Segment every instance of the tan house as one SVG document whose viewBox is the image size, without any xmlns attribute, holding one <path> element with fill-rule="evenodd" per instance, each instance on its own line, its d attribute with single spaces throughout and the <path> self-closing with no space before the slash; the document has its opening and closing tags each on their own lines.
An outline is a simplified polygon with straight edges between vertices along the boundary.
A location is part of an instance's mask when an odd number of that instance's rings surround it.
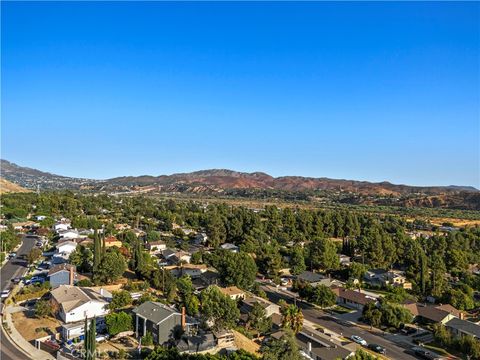
<svg viewBox="0 0 480 360">
<path fill-rule="evenodd" d="M 105 238 L 105 247 L 107 248 L 115 246 L 119 248 L 122 247 L 122 242 L 119 240 L 114 236 L 110 236 Z"/>
<path fill-rule="evenodd" d="M 218 287 L 221 293 L 229 297 L 234 300 L 243 299 L 245 298 L 245 294 L 242 290 L 235 286 L 232 286 L 224 288 L 222 287 Z"/>
<path fill-rule="evenodd" d="M 450 320 L 454 318 L 458 315 L 463 316 L 460 311 L 456 309 L 450 305 L 429 305 L 421 303 L 409 303 L 402 305 L 406 308 L 411 312 L 414 317 L 423 321 L 428 322 L 445 324 Z"/>
</svg>

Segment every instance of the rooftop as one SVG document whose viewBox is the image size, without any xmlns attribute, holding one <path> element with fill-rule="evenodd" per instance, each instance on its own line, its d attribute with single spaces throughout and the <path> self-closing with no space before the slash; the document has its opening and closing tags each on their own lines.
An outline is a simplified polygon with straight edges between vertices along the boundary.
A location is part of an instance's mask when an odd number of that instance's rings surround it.
<svg viewBox="0 0 480 360">
<path fill-rule="evenodd" d="M 173 315 L 177 315 L 181 316 L 182 315 L 175 310 L 161 303 L 151 301 L 147 301 L 134 309 L 133 312 L 138 315 L 149 320 L 155 324 L 159 324 L 167 318 Z"/>
</svg>

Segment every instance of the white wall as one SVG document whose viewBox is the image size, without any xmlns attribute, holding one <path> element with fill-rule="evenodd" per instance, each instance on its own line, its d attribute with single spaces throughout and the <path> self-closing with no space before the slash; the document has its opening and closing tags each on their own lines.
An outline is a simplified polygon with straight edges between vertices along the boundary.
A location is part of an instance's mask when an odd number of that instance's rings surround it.
<svg viewBox="0 0 480 360">
<path fill-rule="evenodd" d="M 107 307 L 107 303 L 93 300 L 80 306 L 65 314 L 62 313 L 61 316 L 64 322 L 69 323 L 74 322 L 81 321 L 85 319 L 85 317 L 90 318 L 94 317 L 94 316 L 98 317 L 106 315 L 109 311 Z"/>
</svg>

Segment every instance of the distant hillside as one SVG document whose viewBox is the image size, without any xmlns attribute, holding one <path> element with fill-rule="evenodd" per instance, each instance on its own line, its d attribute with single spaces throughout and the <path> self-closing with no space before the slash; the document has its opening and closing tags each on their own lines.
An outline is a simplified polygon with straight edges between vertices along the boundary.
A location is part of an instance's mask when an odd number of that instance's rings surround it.
<svg viewBox="0 0 480 360">
<path fill-rule="evenodd" d="M 0 178 L 0 194 L 2 193 L 6 193 L 25 192 L 29 192 L 30 190 L 24 188 L 16 184 L 2 178 Z"/>
<path fill-rule="evenodd" d="M 232 196 L 255 197 L 289 197 L 310 200 L 325 197 L 336 202 L 378 205 L 393 205 L 409 207 L 439 207 L 463 209 L 480 210 L 480 192 L 473 187 L 453 186 L 439 186 L 423 187 L 392 184 L 388 182 L 375 183 L 363 181 L 316 178 L 295 176 L 273 177 L 263 172 L 246 173 L 223 169 L 215 169 L 169 175 L 153 176 L 148 175 L 119 177 L 105 180 L 96 180 L 66 177 L 16 165 L 5 160 L 1 160 L 1 171 L 3 178 L 27 188 L 34 189 L 38 186 L 42 189 L 71 189 L 107 192 L 130 192 L 220 194 Z"/>
</svg>

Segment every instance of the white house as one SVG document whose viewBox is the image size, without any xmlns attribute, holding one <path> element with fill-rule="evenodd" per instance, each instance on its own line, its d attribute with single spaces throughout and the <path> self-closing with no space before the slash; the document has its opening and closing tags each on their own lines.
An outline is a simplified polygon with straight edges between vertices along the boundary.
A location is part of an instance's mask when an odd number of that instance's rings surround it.
<svg viewBox="0 0 480 360">
<path fill-rule="evenodd" d="M 71 323 L 81 321 L 87 318 L 102 317 L 109 313 L 108 304 L 108 299 L 111 298 L 111 294 L 107 291 L 102 289 L 98 292 L 90 288 L 84 288 L 67 285 L 62 285 L 51 291 L 52 299 L 59 305 L 59 317 L 66 323 Z"/>
<path fill-rule="evenodd" d="M 225 243 L 221 245 L 221 247 L 222 249 L 236 253 L 239 251 L 239 247 L 231 243 Z"/>
<path fill-rule="evenodd" d="M 56 245 L 57 251 L 60 254 L 69 255 L 75 250 L 77 246 L 77 242 L 69 240 L 65 241 L 63 241 L 60 243 Z"/>
<path fill-rule="evenodd" d="M 61 222 L 59 223 L 54 224 L 53 229 L 56 232 L 63 230 L 65 231 L 69 229 L 70 229 L 70 224 Z"/>
<path fill-rule="evenodd" d="M 73 229 L 70 229 L 66 230 L 61 230 L 57 231 L 57 233 L 60 239 L 75 239 L 80 237 L 80 235 L 77 230 Z"/>
</svg>

